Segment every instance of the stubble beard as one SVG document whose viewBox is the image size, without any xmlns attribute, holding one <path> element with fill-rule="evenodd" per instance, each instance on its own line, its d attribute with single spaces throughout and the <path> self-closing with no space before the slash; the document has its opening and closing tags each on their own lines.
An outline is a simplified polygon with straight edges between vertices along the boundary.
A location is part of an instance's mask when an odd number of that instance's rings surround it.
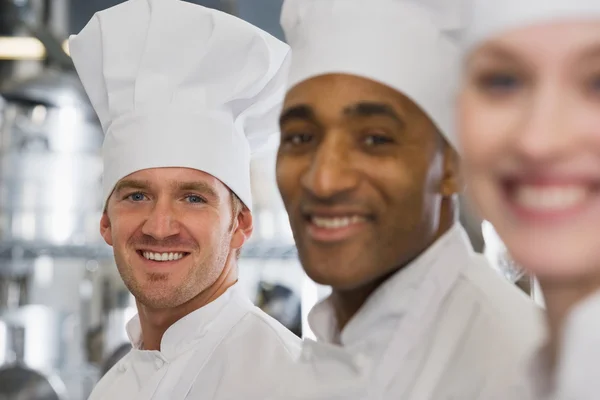
<svg viewBox="0 0 600 400">
<path fill-rule="evenodd" d="M 128 289 L 140 304 L 153 309 L 165 309 L 177 307 L 190 301 L 215 283 L 223 271 L 230 250 L 229 245 L 231 237 L 231 232 L 225 232 L 217 247 L 209 253 L 204 255 L 197 254 L 192 261 L 193 264 L 187 272 L 186 276 L 178 282 L 171 282 L 171 273 L 145 273 L 141 281 L 135 277 L 132 265 L 124 257 L 118 256 L 115 252 L 115 258 L 119 272 L 123 281 Z M 193 253 L 187 257 L 194 257 Z"/>
</svg>

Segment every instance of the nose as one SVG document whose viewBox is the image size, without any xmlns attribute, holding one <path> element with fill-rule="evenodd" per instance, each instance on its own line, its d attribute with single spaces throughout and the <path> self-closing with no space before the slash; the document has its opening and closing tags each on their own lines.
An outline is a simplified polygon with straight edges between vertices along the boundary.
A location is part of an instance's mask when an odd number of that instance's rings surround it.
<svg viewBox="0 0 600 400">
<path fill-rule="evenodd" d="M 328 199 L 340 194 L 346 193 L 355 189 L 358 184 L 359 179 L 358 174 L 352 162 L 352 150 L 345 139 L 342 131 L 341 134 L 331 136 L 322 141 L 312 158 L 310 166 L 302 177 L 301 182 L 302 187 L 311 193 L 316 197 L 323 199 Z"/>
<path fill-rule="evenodd" d="M 162 240 L 180 233 L 180 225 L 174 209 L 171 203 L 168 201 L 159 200 L 154 204 L 152 209 L 142 227 L 142 233 L 152 237 L 157 240 Z"/>
<path fill-rule="evenodd" d="M 515 130 L 517 148 L 521 156 L 528 161 L 541 162 L 552 160 L 561 157 L 576 145 L 577 137 L 571 127 L 571 117 L 569 113 L 573 106 L 569 104 L 571 98 L 556 86 L 537 93 L 528 106 L 523 109 L 520 128 Z"/>
</svg>

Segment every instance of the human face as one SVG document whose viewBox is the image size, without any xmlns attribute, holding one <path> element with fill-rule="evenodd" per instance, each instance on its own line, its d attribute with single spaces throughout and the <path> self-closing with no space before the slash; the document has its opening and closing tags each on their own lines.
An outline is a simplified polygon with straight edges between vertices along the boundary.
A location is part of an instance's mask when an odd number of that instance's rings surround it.
<svg viewBox="0 0 600 400">
<path fill-rule="evenodd" d="M 339 290 L 357 289 L 378 281 L 413 259 L 433 241 L 438 229 L 439 212 L 444 190 L 449 195 L 455 191 L 446 184 L 445 145 L 431 121 L 417 106 L 400 93 L 373 81 L 349 75 L 331 74 L 308 79 L 291 89 L 285 100 L 280 122 L 281 138 L 276 167 L 277 182 L 288 214 L 301 261 L 308 275 L 318 283 L 330 285 Z"/>
<path fill-rule="evenodd" d="M 215 177 L 197 170 L 184 168 L 155 168 L 137 171 L 118 182 L 108 202 L 107 209 L 101 221 L 101 233 L 108 244 L 113 246 L 116 263 L 120 274 L 126 285 L 139 302 L 149 308 L 160 309 L 173 308 L 188 302 L 213 285 L 223 272 L 227 261 L 251 233 L 251 218 L 247 209 L 235 217 L 232 212 L 232 200 L 230 190 Z"/>
<path fill-rule="evenodd" d="M 459 103 L 459 124 L 467 185 L 483 217 L 492 223 L 516 262 L 543 280 L 587 278 L 591 273 L 600 274 L 600 84 L 600 21 L 572 22 L 542 24 L 508 32 L 486 43 L 475 51 L 467 61 L 465 79 Z"/>
</svg>

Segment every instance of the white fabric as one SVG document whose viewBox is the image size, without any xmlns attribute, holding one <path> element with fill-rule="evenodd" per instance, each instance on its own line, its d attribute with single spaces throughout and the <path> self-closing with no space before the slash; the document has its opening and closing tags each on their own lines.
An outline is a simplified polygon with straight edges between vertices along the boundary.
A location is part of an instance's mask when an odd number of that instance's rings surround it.
<svg viewBox="0 0 600 400">
<path fill-rule="evenodd" d="M 285 92 L 288 65 L 289 46 L 243 20 L 216 10 L 177 0 L 130 0 L 106 10 L 96 13 L 79 34 L 69 39 L 70 52 L 78 74 L 102 124 L 105 134 L 104 149 L 104 202 L 108 199 L 116 183 L 125 176 L 142 169 L 161 167 L 186 167 L 200 170 L 215 176 L 233 190 L 247 206 L 251 208 L 250 173 L 251 148 L 265 144 L 270 135 L 278 133 L 277 118 Z"/>
<path fill-rule="evenodd" d="M 264 399 L 277 383 L 273 378 L 274 372 L 282 366 L 291 364 L 300 354 L 300 340 L 276 321 L 250 303 L 240 292 L 240 288 L 236 284 L 215 301 L 183 318 L 170 327 L 164 334 L 161 345 L 161 351 L 144 351 L 139 349 L 141 330 L 137 316 L 128 323 L 127 328 L 134 349 L 121 360 L 106 374 L 95 388 L 89 400 L 158 400 L 209 399 L 213 400 Z M 186 377 L 193 378 L 186 385 Z"/>
<path fill-rule="evenodd" d="M 600 381 L 598 372 L 600 368 L 600 291 L 577 306 L 566 321 L 561 353 L 559 357 L 560 363 L 557 369 L 556 382 L 557 400 L 597 400 L 600 396 Z"/>
<path fill-rule="evenodd" d="M 451 144 L 455 144 L 453 106 L 459 67 L 459 53 L 457 44 L 451 37 L 459 27 L 461 9 L 457 4 L 462 0 L 284 0 L 281 22 L 287 40 L 293 51 L 289 82 L 290 87 L 316 76 L 334 73 L 350 74 L 377 81 L 406 95 L 426 113 Z"/>
<path fill-rule="evenodd" d="M 552 374 L 550 362 L 550 349 L 547 344 L 543 346 L 531 356 L 528 371 L 523 375 L 513 377 L 513 381 L 501 395 L 490 400 L 516 399 L 523 400 L 598 400 L 600 391 L 600 382 L 598 378 L 598 371 L 600 367 L 600 291 L 575 307 L 565 322 L 556 371 Z"/>
<path fill-rule="evenodd" d="M 341 333 L 336 331 L 333 309 L 328 299 L 318 305 L 310 313 L 310 324 L 319 341 L 305 341 L 300 362 L 283 375 L 294 378 L 283 379 L 277 396 L 269 398 L 340 400 L 344 399 L 411 400 L 490 400 L 510 379 L 544 338 L 545 330 L 540 309 L 518 289 L 494 272 L 482 256 L 474 253 L 463 229 L 458 224 L 416 260 L 387 281 L 374 293 Z M 339 340 L 341 346 L 334 345 Z"/>
<path fill-rule="evenodd" d="M 506 0 L 499 1 L 481 0 L 471 0 L 472 4 L 468 6 L 466 27 L 463 36 L 463 49 L 465 53 L 469 53 L 485 41 L 495 36 L 511 30 L 550 21 L 570 19 L 577 19 L 600 18 L 600 1 L 596 0 Z"/>
</svg>

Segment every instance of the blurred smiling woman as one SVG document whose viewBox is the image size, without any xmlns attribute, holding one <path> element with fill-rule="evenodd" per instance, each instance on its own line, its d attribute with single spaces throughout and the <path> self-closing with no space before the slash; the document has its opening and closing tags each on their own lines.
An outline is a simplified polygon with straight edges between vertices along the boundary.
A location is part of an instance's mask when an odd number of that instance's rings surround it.
<svg viewBox="0 0 600 400">
<path fill-rule="evenodd" d="M 464 61 L 463 85 L 459 100 L 459 129 L 468 186 L 482 216 L 493 224 L 514 259 L 541 282 L 548 314 L 549 341 L 532 362 L 531 398 L 544 399 L 552 393 L 559 398 L 581 400 L 599 397 L 592 376 L 600 363 L 600 213 L 600 1 L 596 0 L 474 0 L 470 6 L 468 23 L 463 37 Z"/>
</svg>

